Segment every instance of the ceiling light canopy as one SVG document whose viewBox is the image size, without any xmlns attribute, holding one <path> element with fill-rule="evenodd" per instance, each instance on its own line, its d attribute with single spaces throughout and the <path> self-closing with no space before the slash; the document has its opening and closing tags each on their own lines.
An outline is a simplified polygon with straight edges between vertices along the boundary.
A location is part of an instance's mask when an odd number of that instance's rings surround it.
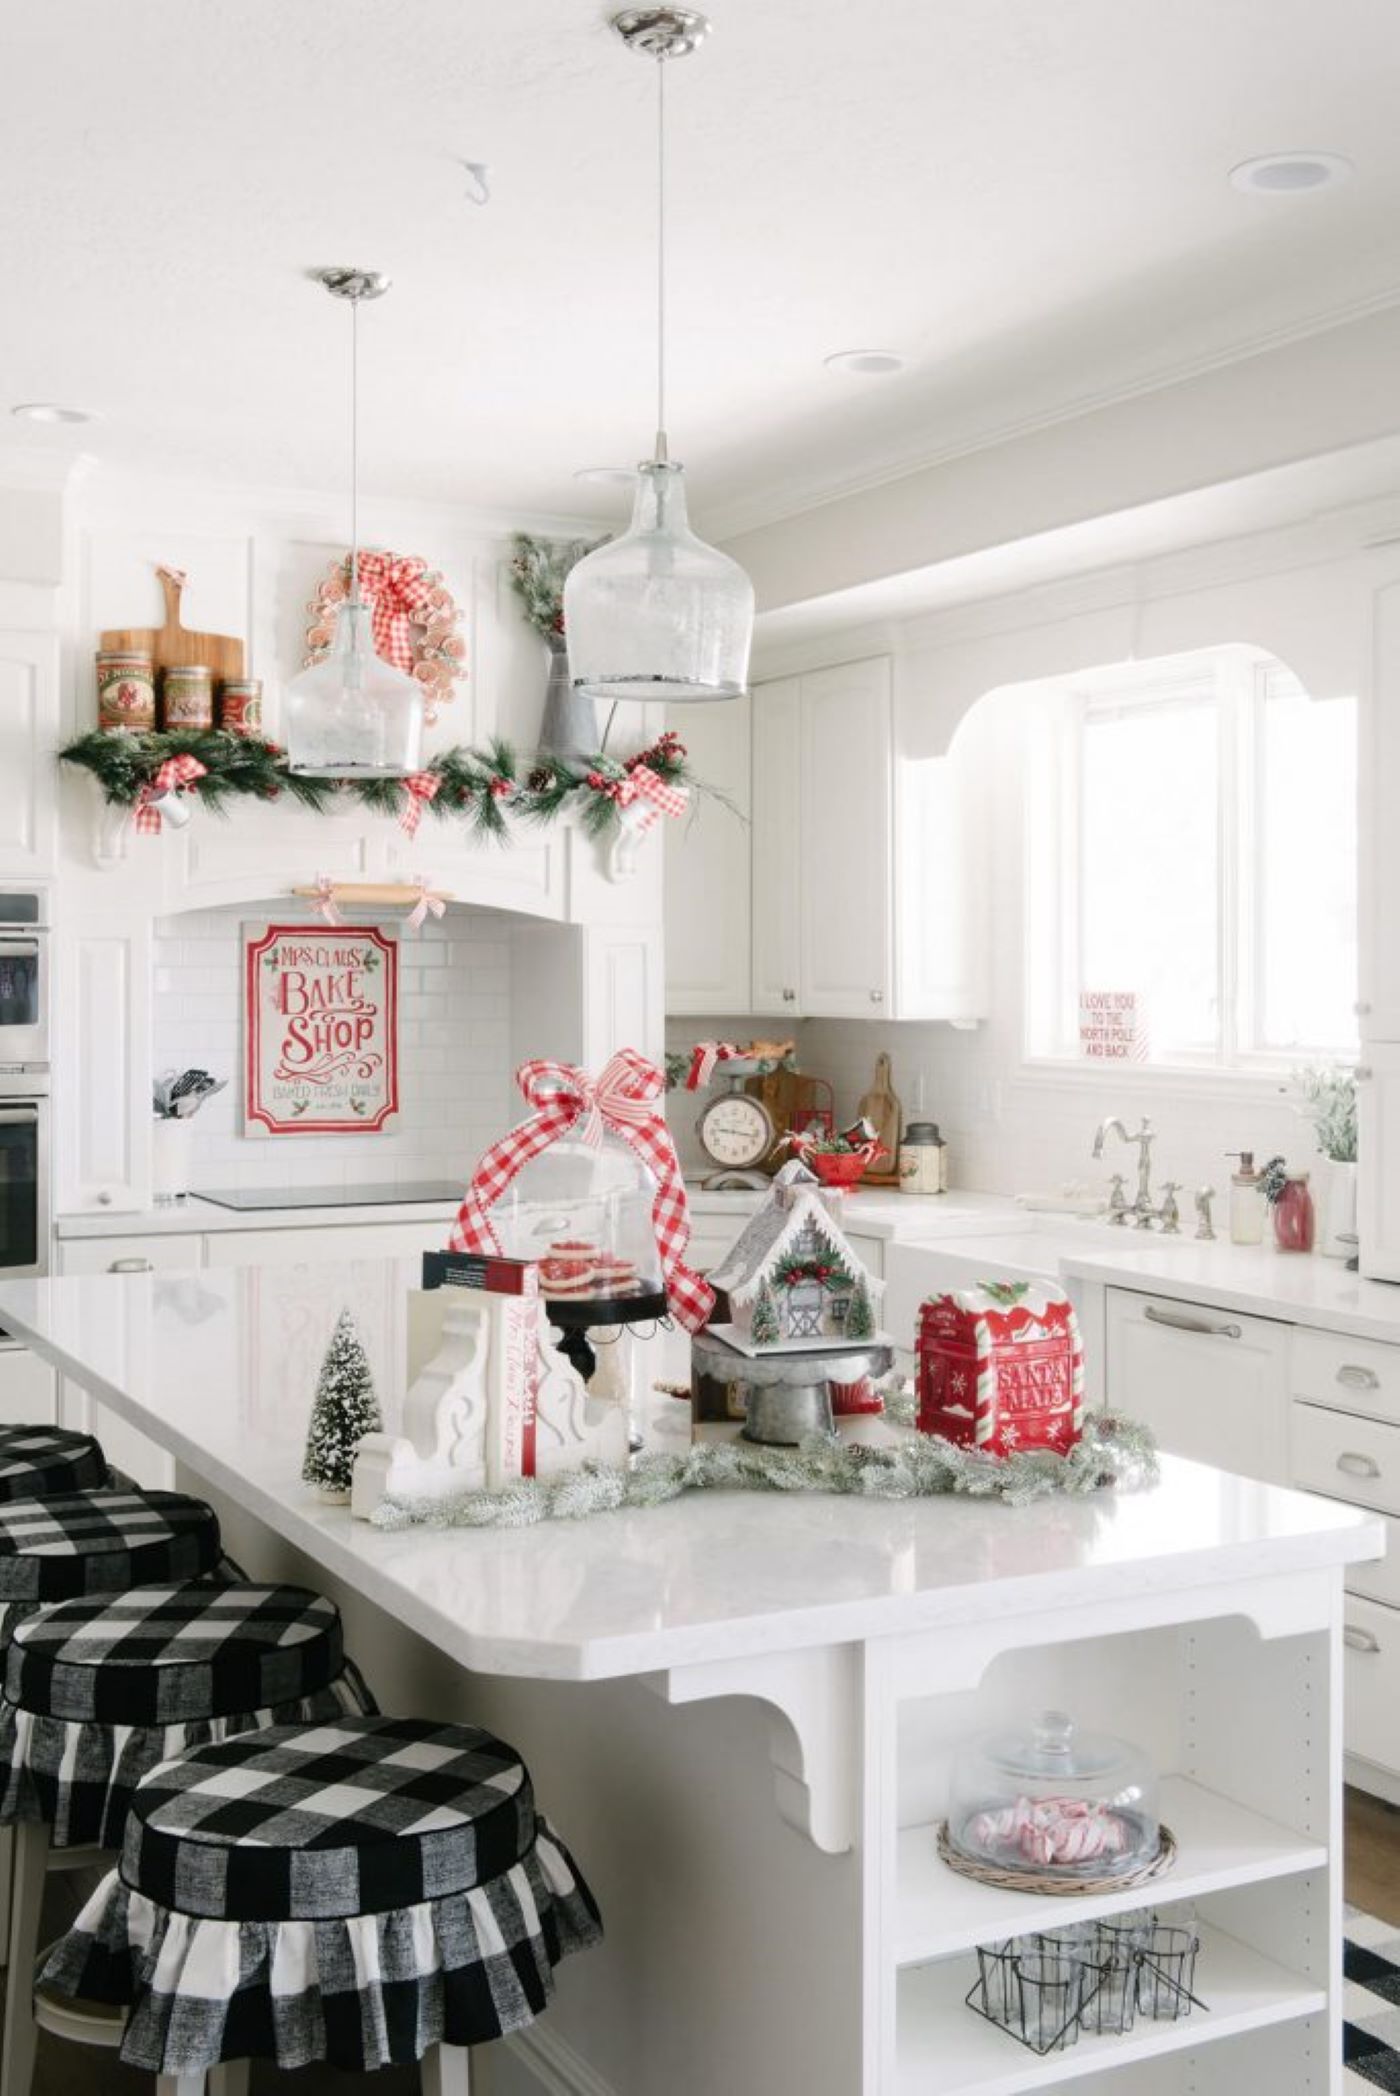
<svg viewBox="0 0 1400 2096">
<path fill-rule="evenodd" d="M 1293 152 L 1257 156 L 1239 164 L 1230 171 L 1231 184 L 1245 193 L 1273 196 L 1292 196 L 1307 193 L 1347 180 L 1353 172 L 1353 163 L 1343 155 L 1323 152 Z"/>
<path fill-rule="evenodd" d="M 285 731 L 290 770 L 321 776 L 401 776 L 419 767 L 424 706 L 418 683 L 377 655 L 371 629 L 371 609 L 360 594 L 358 515 L 358 318 L 361 302 L 377 300 L 390 288 L 390 278 L 378 272 L 339 268 L 316 271 L 316 277 L 335 298 L 349 303 L 351 316 L 351 548 L 348 599 L 337 609 L 335 634 L 326 655 L 306 669 L 288 686 Z"/>
<path fill-rule="evenodd" d="M 666 186 L 665 77 L 668 61 L 690 54 L 709 32 L 708 18 L 687 8 L 626 9 L 611 20 L 622 41 L 657 63 L 657 415 L 653 456 L 639 465 L 633 515 L 628 530 L 575 565 L 566 581 L 563 606 L 571 679 L 576 689 L 591 697 L 661 703 L 696 703 L 736 698 L 746 690 L 754 611 L 753 585 L 738 564 L 697 537 L 688 525 L 683 468 L 670 459 L 666 429 Z"/>
<path fill-rule="evenodd" d="M 10 411 L 13 417 L 35 423 L 51 425 L 70 425 L 83 424 L 96 419 L 92 412 L 51 402 L 29 402 L 13 405 Z"/>
<path fill-rule="evenodd" d="M 884 349 L 852 349 L 831 354 L 824 359 L 825 367 L 834 371 L 863 376 L 878 376 L 891 375 L 904 369 L 905 360 L 898 352 Z"/>
</svg>

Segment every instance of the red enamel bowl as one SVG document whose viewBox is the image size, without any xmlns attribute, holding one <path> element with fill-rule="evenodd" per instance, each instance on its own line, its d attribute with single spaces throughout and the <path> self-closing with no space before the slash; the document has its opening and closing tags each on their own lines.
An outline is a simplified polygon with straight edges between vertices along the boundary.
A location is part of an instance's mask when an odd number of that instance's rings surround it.
<svg viewBox="0 0 1400 2096">
<path fill-rule="evenodd" d="M 854 1154 L 826 1153 L 811 1150 L 804 1160 L 823 1186 L 850 1187 L 856 1185 L 874 1159 Z"/>
</svg>

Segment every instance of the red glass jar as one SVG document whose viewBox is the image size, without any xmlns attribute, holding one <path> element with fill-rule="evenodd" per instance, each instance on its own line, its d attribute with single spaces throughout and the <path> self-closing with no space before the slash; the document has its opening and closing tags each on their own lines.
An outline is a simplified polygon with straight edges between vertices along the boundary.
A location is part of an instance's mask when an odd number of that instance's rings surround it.
<svg viewBox="0 0 1400 2096">
<path fill-rule="evenodd" d="M 1299 1172 L 1287 1174 L 1282 1191 L 1273 1208 L 1275 1242 L 1280 1251 L 1311 1252 L 1314 1246 L 1315 1226 L 1315 1208 L 1309 1185 L 1309 1173 Z"/>
</svg>

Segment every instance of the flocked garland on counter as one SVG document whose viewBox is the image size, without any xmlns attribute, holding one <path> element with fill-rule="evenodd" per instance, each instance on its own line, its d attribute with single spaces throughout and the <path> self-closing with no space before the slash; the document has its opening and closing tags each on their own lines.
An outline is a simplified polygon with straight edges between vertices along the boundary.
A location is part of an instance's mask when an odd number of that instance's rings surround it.
<svg viewBox="0 0 1400 2096">
<path fill-rule="evenodd" d="M 889 1447 L 872 1447 L 829 1436 L 814 1436 L 795 1450 L 766 1449 L 735 1441 L 699 1443 L 682 1454 L 642 1454 L 625 1471 L 590 1463 L 549 1480 L 524 1479 L 498 1492 L 473 1491 L 444 1499 L 386 1498 L 371 1517 L 375 1525 L 392 1529 L 420 1526 L 450 1528 L 527 1527 L 549 1519 L 573 1519 L 622 1509 L 657 1507 L 692 1491 L 821 1492 L 895 1501 L 950 1495 L 996 1498 L 1014 1506 L 1053 1496 L 1081 1497 L 1106 1488 L 1135 1489 L 1153 1482 L 1157 1473 L 1154 1442 L 1146 1426 L 1124 1418 L 1095 1412 L 1086 1421 L 1082 1440 L 1065 1457 L 1048 1450 L 1021 1451 L 1001 1458 L 917 1432 Z M 914 1411 L 908 1399 L 886 1397 L 886 1415 L 906 1426 Z"/>
<path fill-rule="evenodd" d="M 440 753 L 406 780 L 378 777 L 333 779 L 292 771 L 280 745 L 216 729 L 134 734 L 91 731 L 59 751 L 60 760 L 84 768 L 96 778 L 108 803 L 140 812 L 165 790 L 178 791 L 221 813 L 238 797 L 270 801 L 285 795 L 301 807 L 325 814 L 344 807 L 347 799 L 413 826 L 425 806 L 437 817 L 462 819 L 473 832 L 505 842 L 509 834 L 507 814 L 531 823 L 548 824 L 576 806 L 585 831 L 604 837 L 629 813 L 638 826 L 683 809 L 688 789 L 704 791 L 690 774 L 685 747 L 673 730 L 626 760 L 600 754 L 588 759 L 542 756 L 524 769 L 511 745 L 495 739 L 483 750 L 457 746 Z"/>
</svg>

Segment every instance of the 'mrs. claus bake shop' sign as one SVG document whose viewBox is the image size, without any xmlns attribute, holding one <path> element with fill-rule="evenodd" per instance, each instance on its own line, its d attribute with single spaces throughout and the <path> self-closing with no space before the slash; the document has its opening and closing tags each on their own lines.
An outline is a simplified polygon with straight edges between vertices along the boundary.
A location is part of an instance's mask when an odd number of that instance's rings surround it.
<svg viewBox="0 0 1400 2096">
<path fill-rule="evenodd" d="M 245 1073 L 245 1132 L 250 1135 L 373 1132 L 383 1128 L 398 1114 L 398 943 L 378 930 L 302 925 L 257 925 L 244 927 Z"/>
</svg>

